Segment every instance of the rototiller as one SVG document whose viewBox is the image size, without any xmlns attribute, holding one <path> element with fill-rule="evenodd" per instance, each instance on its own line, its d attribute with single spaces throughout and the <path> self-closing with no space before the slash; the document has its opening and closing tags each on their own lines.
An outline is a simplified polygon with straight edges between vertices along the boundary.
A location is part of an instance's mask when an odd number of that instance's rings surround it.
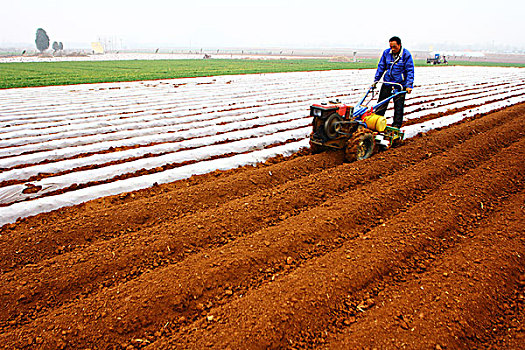
<svg viewBox="0 0 525 350">
<path fill-rule="evenodd" d="M 360 160 L 368 158 L 377 150 L 384 150 L 401 143 L 405 135 L 398 128 L 387 126 L 386 118 L 374 113 L 376 109 L 399 95 L 406 93 L 400 84 L 381 82 L 393 86 L 397 85 L 401 86 L 401 91 L 393 91 L 392 95 L 371 107 L 367 106 L 374 97 L 375 84 L 369 87 L 365 95 L 356 106 L 346 105 L 337 100 L 319 104 L 315 104 L 310 107 L 310 114 L 313 118 L 313 131 L 310 136 L 310 146 L 313 153 L 318 153 L 327 149 L 340 149 L 345 151 L 345 159 L 349 161 Z M 370 93 L 370 101 L 364 103 Z"/>
</svg>

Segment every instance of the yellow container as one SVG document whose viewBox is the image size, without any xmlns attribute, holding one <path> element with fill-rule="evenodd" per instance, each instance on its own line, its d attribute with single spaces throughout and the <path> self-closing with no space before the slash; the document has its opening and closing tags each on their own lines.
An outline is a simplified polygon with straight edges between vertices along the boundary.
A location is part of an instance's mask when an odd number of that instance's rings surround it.
<svg viewBox="0 0 525 350">
<path fill-rule="evenodd" d="M 382 132 L 386 129 L 387 124 L 386 117 L 378 115 L 374 113 L 370 115 L 365 117 L 364 120 L 368 128 L 375 131 Z"/>
</svg>

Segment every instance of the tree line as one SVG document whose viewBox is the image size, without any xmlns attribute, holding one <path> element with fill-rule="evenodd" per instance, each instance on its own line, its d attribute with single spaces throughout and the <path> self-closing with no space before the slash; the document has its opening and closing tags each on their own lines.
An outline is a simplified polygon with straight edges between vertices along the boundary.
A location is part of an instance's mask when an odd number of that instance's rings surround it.
<svg viewBox="0 0 525 350">
<path fill-rule="evenodd" d="M 49 48 L 50 44 L 50 40 L 48 35 L 44 29 L 40 28 L 38 28 L 36 32 L 36 37 L 35 41 L 37 49 L 42 53 Z M 54 41 L 52 45 L 52 49 L 53 49 L 55 54 L 58 51 L 63 50 L 63 43 L 61 42 Z"/>
</svg>

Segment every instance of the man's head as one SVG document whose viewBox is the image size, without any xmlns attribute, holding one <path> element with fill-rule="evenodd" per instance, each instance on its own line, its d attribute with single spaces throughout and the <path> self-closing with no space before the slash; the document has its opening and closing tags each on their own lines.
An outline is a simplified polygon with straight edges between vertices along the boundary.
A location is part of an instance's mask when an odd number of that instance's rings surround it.
<svg viewBox="0 0 525 350">
<path fill-rule="evenodd" d="M 399 37 L 395 36 L 389 39 L 390 48 L 394 54 L 398 54 L 401 48 L 401 40 Z"/>
</svg>

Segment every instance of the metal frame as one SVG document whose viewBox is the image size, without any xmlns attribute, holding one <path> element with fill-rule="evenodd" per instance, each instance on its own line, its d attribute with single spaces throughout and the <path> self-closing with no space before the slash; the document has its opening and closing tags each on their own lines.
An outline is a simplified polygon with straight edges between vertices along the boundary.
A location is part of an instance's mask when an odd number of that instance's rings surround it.
<svg viewBox="0 0 525 350">
<path fill-rule="evenodd" d="M 354 108 L 353 117 L 358 118 L 362 117 L 367 111 L 371 110 L 371 111 L 375 110 L 380 106 L 388 102 L 397 96 L 402 94 L 406 94 L 406 91 L 400 91 L 383 100 L 379 102 L 375 105 L 371 107 L 368 106 L 368 103 L 363 106 L 363 103 L 371 91 L 375 90 L 376 84 L 372 84 L 364 96 L 358 103 Z M 383 82 L 378 83 L 393 85 L 399 85 L 403 90 L 404 88 L 400 83 Z"/>
</svg>

